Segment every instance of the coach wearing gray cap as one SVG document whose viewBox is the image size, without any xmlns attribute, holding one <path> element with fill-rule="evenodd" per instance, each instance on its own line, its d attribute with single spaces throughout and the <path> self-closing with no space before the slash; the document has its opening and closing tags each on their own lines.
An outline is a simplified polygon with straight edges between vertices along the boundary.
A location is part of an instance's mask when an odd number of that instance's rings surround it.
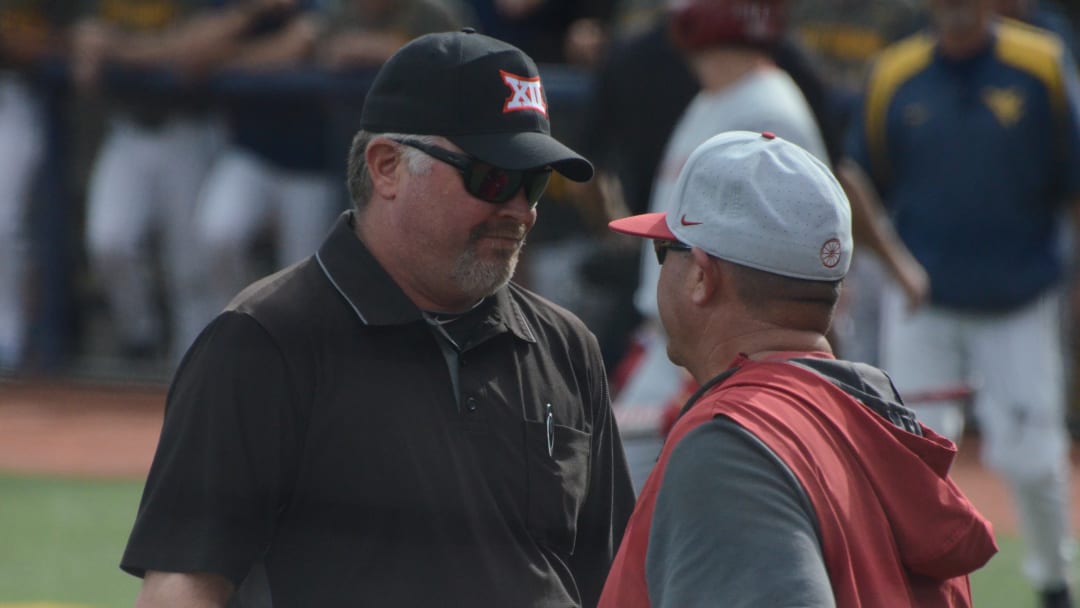
<svg viewBox="0 0 1080 608">
<path fill-rule="evenodd" d="M 901 402 L 885 373 L 867 365 L 835 360 L 826 336 L 852 252 L 849 204 L 829 169 L 803 149 L 768 133 L 730 132 L 713 137 L 693 152 L 678 178 L 669 212 L 630 217 L 610 223 L 613 230 L 652 239 L 661 271 L 657 292 L 660 318 L 669 337 L 668 357 L 688 369 L 701 386 L 684 407 L 640 496 L 599 604 L 605 608 L 726 606 L 871 606 L 950 607 L 971 605 L 967 574 L 984 564 L 997 549 L 989 526 L 947 475 L 956 446 L 921 425 Z"/>
<path fill-rule="evenodd" d="M 552 170 L 578 181 L 590 179 L 592 165 L 550 135 L 547 97 L 533 61 L 515 47 L 471 31 L 424 35 L 401 48 L 382 68 L 369 91 L 349 158 L 348 181 L 355 209 L 342 215 L 314 256 L 250 286 L 205 330 L 186 356 L 170 392 L 161 440 L 121 567 L 145 579 L 137 606 L 223 606 L 239 585 L 242 597 L 261 581 L 276 608 L 386 607 L 561 608 L 595 605 L 633 504 L 633 493 L 608 398 L 605 372 L 596 339 L 575 316 L 510 281 Z"/>
</svg>

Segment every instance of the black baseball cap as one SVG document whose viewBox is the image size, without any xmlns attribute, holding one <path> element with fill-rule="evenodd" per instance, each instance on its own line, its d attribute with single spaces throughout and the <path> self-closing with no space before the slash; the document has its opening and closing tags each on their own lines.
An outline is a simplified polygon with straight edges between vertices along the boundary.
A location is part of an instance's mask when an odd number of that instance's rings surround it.
<svg viewBox="0 0 1080 608">
<path fill-rule="evenodd" d="M 551 136 L 547 99 L 535 63 L 521 50 L 505 42 L 466 29 L 461 31 L 428 34 L 412 40 L 387 60 L 376 76 L 364 102 L 360 128 L 373 133 L 400 133 L 444 136 L 467 153 L 481 160 L 506 169 L 528 169 L 549 166 L 571 180 L 582 182 L 592 178 L 594 168 L 587 160 Z"/>
</svg>

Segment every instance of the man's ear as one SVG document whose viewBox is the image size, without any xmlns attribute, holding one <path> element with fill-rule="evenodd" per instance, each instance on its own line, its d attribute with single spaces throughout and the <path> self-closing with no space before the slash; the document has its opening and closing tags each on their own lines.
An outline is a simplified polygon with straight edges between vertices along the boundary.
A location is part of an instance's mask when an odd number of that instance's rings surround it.
<svg viewBox="0 0 1080 608">
<path fill-rule="evenodd" d="M 716 260 L 699 248 L 695 247 L 691 251 L 693 263 L 689 271 L 688 280 L 692 281 L 691 290 L 691 299 L 693 303 L 700 306 L 708 303 L 719 290 L 723 277 Z"/>
<path fill-rule="evenodd" d="M 373 191 L 383 199 L 393 200 L 396 196 L 399 180 L 398 169 L 402 160 L 402 156 L 400 148 L 397 144 L 386 138 L 374 138 L 368 145 L 365 151 L 366 164 L 371 178 Z"/>
</svg>

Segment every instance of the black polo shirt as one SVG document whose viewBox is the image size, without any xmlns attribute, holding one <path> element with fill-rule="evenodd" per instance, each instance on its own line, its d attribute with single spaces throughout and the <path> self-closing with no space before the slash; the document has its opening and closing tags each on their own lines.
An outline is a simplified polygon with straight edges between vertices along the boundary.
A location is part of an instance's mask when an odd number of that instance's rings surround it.
<svg viewBox="0 0 1080 608">
<path fill-rule="evenodd" d="M 595 604 L 633 503 L 632 487 L 609 404 L 605 374 L 595 338 L 574 315 L 511 283 L 469 314 L 471 329 L 460 340 L 457 395 L 437 333 L 353 233 L 351 213 L 345 213 L 315 256 L 248 287 L 200 336 L 182 362 L 169 393 L 161 439 L 121 567 L 139 576 L 147 570 L 216 572 L 240 584 L 254 561 L 264 560 L 275 608 L 330 606 L 425 606 L 562 607 Z"/>
</svg>

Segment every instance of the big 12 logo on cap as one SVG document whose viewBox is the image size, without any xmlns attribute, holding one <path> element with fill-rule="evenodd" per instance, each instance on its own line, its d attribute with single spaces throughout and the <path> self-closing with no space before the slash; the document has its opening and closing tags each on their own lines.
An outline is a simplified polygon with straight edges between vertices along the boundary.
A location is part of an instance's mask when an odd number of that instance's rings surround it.
<svg viewBox="0 0 1080 608">
<path fill-rule="evenodd" d="M 504 103 L 503 114 L 516 111 L 533 110 L 547 117 L 547 106 L 544 99 L 540 77 L 523 77 L 500 69 L 503 81 L 511 90 L 511 94 Z"/>
</svg>

